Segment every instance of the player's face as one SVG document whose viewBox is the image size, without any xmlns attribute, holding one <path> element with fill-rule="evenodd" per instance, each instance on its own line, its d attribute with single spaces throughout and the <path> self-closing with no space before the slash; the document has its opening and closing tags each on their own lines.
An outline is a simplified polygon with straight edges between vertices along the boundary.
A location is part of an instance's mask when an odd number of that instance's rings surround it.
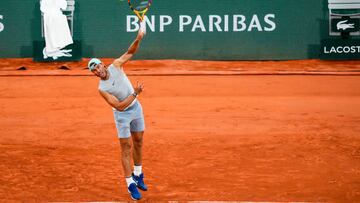
<svg viewBox="0 0 360 203">
<path fill-rule="evenodd" d="M 98 77 L 103 78 L 107 77 L 106 76 L 106 69 L 105 64 L 104 66 L 101 62 L 101 64 L 98 64 L 95 68 L 94 70 L 91 71 Z"/>
</svg>

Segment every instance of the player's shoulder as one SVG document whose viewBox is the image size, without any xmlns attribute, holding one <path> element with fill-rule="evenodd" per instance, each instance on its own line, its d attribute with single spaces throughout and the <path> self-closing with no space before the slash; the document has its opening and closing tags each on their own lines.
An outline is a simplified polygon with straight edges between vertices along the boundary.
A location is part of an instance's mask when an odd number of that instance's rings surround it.
<svg viewBox="0 0 360 203">
<path fill-rule="evenodd" d="M 110 71 L 110 69 L 115 70 L 123 70 L 123 67 L 122 66 L 118 64 L 114 61 L 115 62 L 110 65 L 108 66 L 110 67 L 108 67 Z"/>
<path fill-rule="evenodd" d="M 121 69 L 122 69 L 123 62 L 122 61 L 119 57 L 118 59 L 115 59 L 111 65 L 116 68 Z"/>
</svg>

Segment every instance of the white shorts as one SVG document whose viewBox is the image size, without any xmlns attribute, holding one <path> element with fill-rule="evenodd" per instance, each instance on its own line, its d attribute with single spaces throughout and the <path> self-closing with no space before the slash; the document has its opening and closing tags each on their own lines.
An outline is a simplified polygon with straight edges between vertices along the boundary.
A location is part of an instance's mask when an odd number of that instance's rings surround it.
<svg viewBox="0 0 360 203">
<path fill-rule="evenodd" d="M 114 110 L 114 117 L 118 135 L 119 138 L 128 138 L 131 136 L 131 132 L 141 132 L 145 130 L 145 125 L 142 107 L 140 103 L 137 100 L 135 103 L 124 111 L 122 111 Z"/>
</svg>

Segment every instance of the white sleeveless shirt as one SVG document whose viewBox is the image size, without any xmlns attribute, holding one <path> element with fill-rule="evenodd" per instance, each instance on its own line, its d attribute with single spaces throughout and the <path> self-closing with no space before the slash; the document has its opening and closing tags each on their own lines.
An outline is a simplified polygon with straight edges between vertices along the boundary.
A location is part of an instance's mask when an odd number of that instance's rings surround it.
<svg viewBox="0 0 360 203">
<path fill-rule="evenodd" d="M 109 78 L 106 80 L 100 80 L 98 89 L 102 91 L 106 92 L 114 96 L 120 101 L 122 101 L 127 98 L 130 94 L 134 93 L 134 90 L 132 85 L 130 81 L 126 75 L 122 67 L 120 68 L 115 67 L 112 63 L 108 68 Z M 127 108 L 131 107 L 136 101 L 138 99 L 135 99 Z"/>
</svg>

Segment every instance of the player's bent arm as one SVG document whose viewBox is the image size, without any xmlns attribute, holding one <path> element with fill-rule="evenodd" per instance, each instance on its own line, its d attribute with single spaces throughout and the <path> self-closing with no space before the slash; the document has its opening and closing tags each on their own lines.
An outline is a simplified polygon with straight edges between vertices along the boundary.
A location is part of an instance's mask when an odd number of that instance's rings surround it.
<svg viewBox="0 0 360 203">
<path fill-rule="evenodd" d="M 132 94 L 130 95 L 125 99 L 121 101 L 120 101 L 114 96 L 106 92 L 99 90 L 99 92 L 104 99 L 105 99 L 108 104 L 114 108 L 119 111 L 123 111 L 134 101 L 136 97 L 133 95 Z"/>
</svg>

